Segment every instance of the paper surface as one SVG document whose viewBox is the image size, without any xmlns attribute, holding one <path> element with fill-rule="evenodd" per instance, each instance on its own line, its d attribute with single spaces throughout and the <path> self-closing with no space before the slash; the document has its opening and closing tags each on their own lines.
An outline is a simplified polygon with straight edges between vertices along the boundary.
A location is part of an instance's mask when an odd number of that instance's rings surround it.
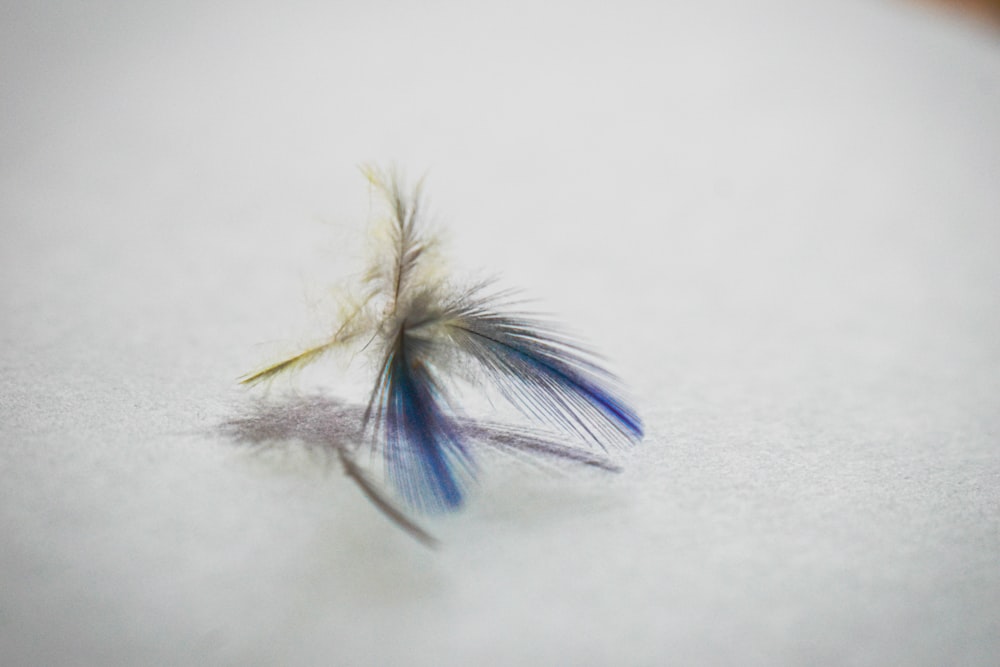
<svg viewBox="0 0 1000 667">
<path fill-rule="evenodd" d="M 614 5 L 296 4 L 289 6 L 9 3 L 1 26 L 0 317 L 0 662 L 6 665 L 135 664 L 364 665 L 995 664 L 1000 634 L 1000 40 L 987 30 L 906 4 L 849 2 L 676 4 L 629 2 Z M 429 551 L 381 516 L 330 460 L 293 444 L 255 451 L 228 438 L 221 425 L 246 413 L 260 396 L 236 387 L 235 378 L 324 331 L 328 285 L 356 273 L 365 252 L 369 194 L 356 164 L 393 161 L 425 181 L 435 222 L 446 231 L 457 269 L 520 287 L 607 357 L 631 388 L 648 434 L 640 446 L 614 454 L 624 473 L 539 467 L 484 451 L 480 486 L 459 515 L 417 518 L 443 545 Z M 263 400 L 319 395 L 361 403 L 366 362 L 361 355 L 349 367 L 325 364 Z"/>
</svg>

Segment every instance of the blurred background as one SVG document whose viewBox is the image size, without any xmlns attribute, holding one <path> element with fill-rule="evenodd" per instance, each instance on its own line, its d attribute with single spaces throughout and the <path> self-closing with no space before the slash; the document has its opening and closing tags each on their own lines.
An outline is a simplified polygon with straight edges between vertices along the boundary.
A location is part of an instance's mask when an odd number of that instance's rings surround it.
<svg viewBox="0 0 1000 667">
<path fill-rule="evenodd" d="M 0 3 L 0 662 L 5 665 L 136 664 L 724 664 L 992 665 L 1000 651 L 1000 188 L 1000 50 L 995 5 L 863 0 L 573 3 L 345 2 Z M 603 353 L 633 393 L 648 434 L 637 448 L 609 453 L 625 470 L 618 476 L 545 468 L 481 451 L 480 486 L 460 514 L 420 519 L 444 546 L 431 552 L 385 520 L 331 462 L 289 437 L 260 452 L 235 444 L 222 427 L 263 401 L 293 403 L 312 394 L 361 402 L 366 359 L 321 366 L 265 395 L 245 392 L 235 378 L 333 327 L 328 286 L 355 279 L 366 249 L 370 196 L 357 165 L 397 163 L 414 177 L 425 174 L 432 221 L 446 234 L 457 275 L 503 277 Z"/>
<path fill-rule="evenodd" d="M 994 0 L 930 0 L 927 4 L 936 4 L 949 9 L 967 14 L 971 18 L 993 24 L 995 26 L 1000 25 L 1000 4 Z"/>
</svg>

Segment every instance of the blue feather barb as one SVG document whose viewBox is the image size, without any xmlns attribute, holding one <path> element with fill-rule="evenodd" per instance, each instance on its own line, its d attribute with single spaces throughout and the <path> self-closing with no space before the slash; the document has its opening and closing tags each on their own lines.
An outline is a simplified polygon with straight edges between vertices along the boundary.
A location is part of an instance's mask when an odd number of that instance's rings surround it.
<svg viewBox="0 0 1000 667">
<path fill-rule="evenodd" d="M 255 384 L 300 367 L 349 342 L 364 339 L 381 351 L 376 382 L 363 417 L 363 437 L 382 452 L 387 478 L 409 506 L 425 512 L 448 511 L 460 507 L 477 470 L 469 446 L 478 442 L 535 452 L 610 469 L 615 466 L 569 446 L 510 429 L 506 438 L 485 437 L 500 432 L 462 417 L 447 392 L 456 362 L 475 371 L 477 379 L 489 382 L 503 398 L 530 419 L 558 429 L 583 449 L 633 444 L 643 437 L 642 420 L 625 399 L 619 380 L 603 368 L 594 355 L 544 321 L 514 311 L 506 293 L 492 293 L 485 284 L 460 291 L 441 277 L 434 257 L 435 243 L 422 228 L 419 187 L 411 197 L 404 195 L 395 174 L 370 168 L 364 170 L 371 184 L 386 199 L 388 246 L 378 254 L 367 272 L 357 308 L 345 317 L 342 327 L 326 342 L 243 378 L 244 383 Z M 367 482 L 364 490 L 371 498 L 373 491 Z M 388 503 L 376 501 L 384 510 Z"/>
<path fill-rule="evenodd" d="M 382 435 L 389 478 L 408 503 L 422 510 L 453 509 L 462 505 L 464 483 L 473 476 L 472 460 L 464 444 L 460 427 L 444 408 L 446 401 L 439 386 L 431 371 L 421 358 L 420 349 L 404 327 L 399 331 L 396 343 L 387 356 L 366 416 L 366 423 L 374 417 L 376 433 Z"/>
</svg>

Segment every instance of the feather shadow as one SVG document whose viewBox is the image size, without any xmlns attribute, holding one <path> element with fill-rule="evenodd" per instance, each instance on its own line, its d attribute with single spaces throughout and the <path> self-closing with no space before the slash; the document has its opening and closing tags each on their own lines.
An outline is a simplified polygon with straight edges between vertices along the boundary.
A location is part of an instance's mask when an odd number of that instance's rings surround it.
<svg viewBox="0 0 1000 667">
<path fill-rule="evenodd" d="M 246 415 L 222 423 L 218 428 L 220 434 L 237 443 L 260 447 L 283 445 L 298 442 L 310 450 L 326 455 L 337 455 L 345 473 L 383 514 L 403 530 L 428 547 L 437 546 L 437 540 L 405 514 L 356 463 L 353 455 L 362 439 L 363 411 L 360 407 L 318 396 L 294 398 L 280 403 L 257 401 Z"/>
<path fill-rule="evenodd" d="M 311 451 L 337 457 L 347 475 L 382 513 L 411 536 L 428 546 L 436 546 L 437 540 L 404 513 L 356 461 L 355 455 L 364 442 L 365 407 L 319 395 L 290 396 L 278 401 L 260 399 L 250 404 L 244 414 L 224 422 L 217 427 L 217 432 L 234 443 L 254 447 L 279 447 L 297 443 Z M 451 425 L 455 433 L 471 445 L 483 446 L 508 456 L 518 454 L 544 461 L 589 467 L 609 472 L 619 472 L 620 468 L 608 459 L 563 444 L 542 434 L 498 424 L 455 417 Z"/>
</svg>

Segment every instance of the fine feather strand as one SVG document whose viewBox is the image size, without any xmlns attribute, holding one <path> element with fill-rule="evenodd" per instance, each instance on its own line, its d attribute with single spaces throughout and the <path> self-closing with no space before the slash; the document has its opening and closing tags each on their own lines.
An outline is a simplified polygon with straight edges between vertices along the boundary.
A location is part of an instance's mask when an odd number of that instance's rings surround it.
<svg viewBox="0 0 1000 667">
<path fill-rule="evenodd" d="M 594 362 L 590 353 L 541 322 L 525 316 L 503 312 L 502 297 L 486 295 L 480 287 L 462 295 L 445 306 L 441 318 L 445 331 L 458 349 L 476 361 L 504 397 L 529 416 L 550 420 L 565 430 L 572 432 L 603 448 L 606 443 L 635 442 L 643 436 L 642 422 L 634 410 L 621 398 L 617 379 Z"/>
<path fill-rule="evenodd" d="M 287 372 L 299 370 L 317 360 L 332 349 L 337 343 L 327 343 L 308 349 L 292 357 L 276 363 L 260 370 L 247 374 L 239 379 L 240 384 L 253 385 L 272 380 L 276 377 Z"/>
<path fill-rule="evenodd" d="M 363 302 L 352 306 L 344 315 L 342 324 L 332 336 L 325 342 L 302 351 L 291 357 L 272 364 L 260 370 L 249 373 L 239 379 L 239 383 L 251 386 L 270 381 L 283 374 L 298 371 L 318 360 L 327 354 L 358 337 L 364 330 L 362 319 L 369 299 Z"/>
</svg>

